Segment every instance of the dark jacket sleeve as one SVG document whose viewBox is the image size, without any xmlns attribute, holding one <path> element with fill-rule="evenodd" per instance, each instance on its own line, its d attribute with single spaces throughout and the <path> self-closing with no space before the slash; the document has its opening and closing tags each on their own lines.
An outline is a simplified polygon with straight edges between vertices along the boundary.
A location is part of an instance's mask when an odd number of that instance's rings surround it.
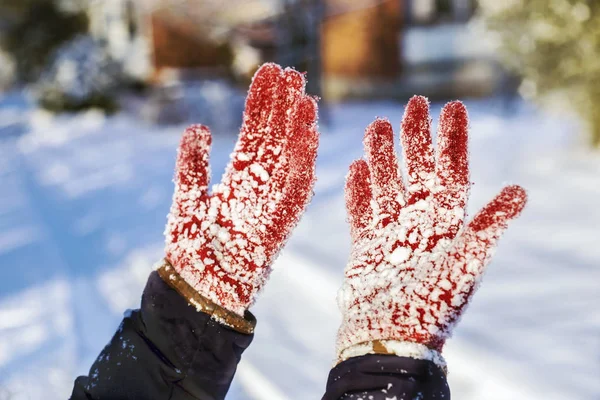
<svg viewBox="0 0 600 400">
<path fill-rule="evenodd" d="M 142 297 L 141 308 L 127 315 L 111 341 L 104 349 L 92 366 L 88 375 L 76 378 L 71 400 L 105 399 L 110 400 L 124 399 L 165 400 L 196 399 L 209 400 L 224 399 L 232 380 L 242 353 L 251 343 L 253 335 L 240 333 L 216 322 L 207 314 L 198 311 L 164 281 L 154 271 L 150 276 Z"/>
<path fill-rule="evenodd" d="M 325 394 L 321 400 L 356 400 L 360 399 L 381 400 L 389 399 L 404 400 L 450 400 L 450 393 L 445 374 L 437 365 L 430 361 L 390 355 L 382 355 L 375 354 L 351 358 L 339 364 L 330 371 Z"/>
</svg>

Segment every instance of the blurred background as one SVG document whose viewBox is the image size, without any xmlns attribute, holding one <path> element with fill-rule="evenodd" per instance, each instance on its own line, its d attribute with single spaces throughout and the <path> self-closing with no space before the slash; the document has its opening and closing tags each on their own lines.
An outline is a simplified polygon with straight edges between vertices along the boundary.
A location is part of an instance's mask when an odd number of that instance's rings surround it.
<svg viewBox="0 0 600 400">
<path fill-rule="evenodd" d="M 591 0 L 0 0 L 0 400 L 68 398 L 74 377 L 84 374 L 116 329 L 126 308 L 136 308 L 146 279 L 154 263 L 162 257 L 162 234 L 173 188 L 171 181 L 177 142 L 187 123 L 205 123 L 213 129 L 212 172 L 217 182 L 229 158 L 241 121 L 245 94 L 252 75 L 261 63 L 271 61 L 307 72 L 309 93 L 320 97 L 320 145 L 315 198 L 276 265 L 272 278 L 253 310 L 259 321 L 255 342 L 245 354 L 228 399 L 316 399 L 321 397 L 334 355 L 335 334 L 340 319 L 334 302 L 350 247 L 343 200 L 344 177 L 351 161 L 362 156 L 362 130 L 377 116 L 386 116 L 399 128 L 405 102 L 416 93 L 430 98 L 434 123 L 444 102 L 459 98 L 467 104 L 471 119 L 470 143 L 473 187 L 469 211 L 471 216 L 507 183 L 518 183 L 529 189 L 530 204 L 502 241 L 482 287 L 445 350 L 453 396 L 458 399 L 600 399 L 600 96 L 600 1 Z"/>
</svg>

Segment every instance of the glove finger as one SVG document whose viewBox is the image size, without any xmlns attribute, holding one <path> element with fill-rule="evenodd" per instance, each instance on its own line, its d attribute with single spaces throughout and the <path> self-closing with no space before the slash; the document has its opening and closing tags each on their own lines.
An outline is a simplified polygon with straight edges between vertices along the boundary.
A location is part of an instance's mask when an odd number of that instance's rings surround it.
<svg viewBox="0 0 600 400">
<path fill-rule="evenodd" d="M 265 64 L 256 73 L 249 91 L 244 116 L 244 121 L 237 144 L 230 163 L 220 185 L 215 189 L 216 207 L 220 211 L 216 221 L 222 226 L 232 225 L 234 236 L 259 244 L 272 220 L 273 211 L 283 187 L 280 170 L 285 166 L 284 148 L 290 136 L 289 121 L 293 121 L 294 113 L 290 111 L 297 108 L 297 104 L 302 98 L 304 79 L 302 75 L 290 69 L 283 71 L 277 64 Z M 253 260 L 260 266 L 265 265 L 264 256 Z"/>
<path fill-rule="evenodd" d="M 527 193 L 522 187 L 515 185 L 506 187 L 476 215 L 461 235 L 453 252 L 450 280 L 456 284 L 455 292 L 464 294 L 463 302 L 466 302 L 473 289 L 473 285 L 478 281 L 490 259 L 498 240 L 507 228 L 509 221 L 519 216 L 527 202 Z M 454 299 L 452 303 L 461 304 L 460 299 Z"/>
<path fill-rule="evenodd" d="M 404 201 L 403 194 L 404 191 L 401 177 L 399 173 L 398 164 L 394 148 L 393 128 L 389 121 L 384 119 L 377 119 L 368 126 L 365 132 L 364 143 L 366 158 L 370 173 L 373 196 L 380 208 L 379 212 L 384 227 L 388 223 L 397 219 L 400 211 L 401 205 Z"/>
<path fill-rule="evenodd" d="M 484 241 L 497 240 L 505 230 L 509 221 L 519 216 L 523 209 L 527 201 L 527 193 L 523 188 L 517 185 L 511 185 L 506 187 L 475 216 L 468 226 L 467 231 L 477 235 L 480 241 Z"/>
<path fill-rule="evenodd" d="M 362 160 L 356 160 L 350 166 L 345 185 L 345 198 L 352 239 L 355 239 L 359 237 L 366 231 L 372 220 L 373 213 L 370 202 L 372 198 L 371 180 L 369 168 L 366 161 Z"/>
<path fill-rule="evenodd" d="M 438 128 L 436 162 L 436 173 L 441 189 L 435 196 L 437 204 L 442 208 L 453 211 L 440 214 L 440 218 L 445 219 L 452 237 L 456 234 L 462 225 L 464 218 L 456 218 L 457 215 L 464 216 L 464 212 L 468 198 L 470 185 L 469 180 L 468 147 L 468 117 L 466 108 L 461 102 L 455 101 L 447 104 L 442 110 Z"/>
<path fill-rule="evenodd" d="M 223 181 L 228 183 L 232 180 L 236 181 L 233 176 L 240 171 L 246 171 L 251 165 L 255 165 L 254 172 L 262 171 L 271 172 L 264 167 L 270 168 L 265 164 L 272 164 L 278 158 L 275 154 L 280 149 L 282 138 L 280 129 L 273 130 L 274 126 L 281 123 L 282 92 L 285 92 L 286 88 L 283 82 L 283 71 L 277 64 L 267 63 L 260 67 L 254 76 L 247 96 L 242 127 L 240 131 L 240 135 L 233 154 L 232 159 Z M 260 177 L 256 173 L 252 173 L 260 181 Z M 277 117 L 273 116 L 278 111 Z"/>
<path fill-rule="evenodd" d="M 289 142 L 294 135 L 303 135 L 306 127 L 315 124 L 317 117 L 317 108 L 316 101 L 304 95 L 304 90 L 306 82 L 303 74 L 290 68 L 284 69 L 284 80 L 281 106 L 277 107 L 273 115 L 273 121 L 282 121 L 274 125 L 272 129 L 276 132 L 275 136 L 282 138 L 281 143 L 282 151 L 276 155 L 279 156 L 270 173 L 269 186 L 266 192 L 268 203 L 275 204 L 279 201 L 279 197 L 287 181 L 289 157 L 286 148 L 289 147 Z"/>
<path fill-rule="evenodd" d="M 208 127 L 201 125 L 193 125 L 186 129 L 182 136 L 178 150 L 176 164 L 174 202 L 177 204 L 184 214 L 193 215 L 199 208 L 200 202 L 206 202 L 208 195 L 207 191 L 210 175 L 209 156 L 211 141 L 211 135 Z"/>
<path fill-rule="evenodd" d="M 209 156 L 211 137 L 209 129 L 201 125 L 193 125 L 186 129 L 182 136 L 178 150 L 174 179 L 175 187 L 172 203 L 165 231 L 166 253 L 168 258 L 174 265 L 179 263 L 179 259 L 182 255 L 181 250 L 178 245 L 179 235 L 183 234 L 188 238 L 200 234 L 200 223 L 206 213 L 209 196 L 207 190 L 210 175 L 209 164 Z"/>
<path fill-rule="evenodd" d="M 409 101 L 406 107 L 402 122 L 401 135 L 401 141 L 403 149 L 403 154 L 407 170 L 408 196 L 407 201 L 411 204 L 430 195 L 430 190 L 434 183 L 434 174 L 435 170 L 432 141 L 430 131 L 431 120 L 429 114 L 429 104 L 427 98 L 420 96 L 414 96 Z"/>
<path fill-rule="evenodd" d="M 288 162 L 287 169 L 287 178 L 278 203 L 272 215 L 271 224 L 266 228 L 264 243 L 268 257 L 275 255 L 286 241 L 291 231 L 298 222 L 312 196 L 315 180 L 315 168 L 319 136 L 316 125 L 314 121 L 310 124 L 302 126 L 297 124 L 295 133 L 291 138 L 286 150 Z M 308 96 L 302 104 L 312 103 L 312 106 L 306 106 L 300 108 L 316 109 L 316 102 Z"/>
<path fill-rule="evenodd" d="M 482 209 L 468 225 L 465 230 L 458 238 L 446 259 L 437 279 L 436 289 L 428 301 L 438 303 L 437 307 L 443 317 L 441 320 L 439 336 L 444 337 L 449 336 L 454 324 L 459 318 L 478 286 L 486 266 L 489 262 L 498 240 L 506 229 L 509 221 L 517 217 L 523 209 L 528 199 L 525 190 L 518 186 L 514 185 L 505 187 L 499 194 Z"/>
</svg>

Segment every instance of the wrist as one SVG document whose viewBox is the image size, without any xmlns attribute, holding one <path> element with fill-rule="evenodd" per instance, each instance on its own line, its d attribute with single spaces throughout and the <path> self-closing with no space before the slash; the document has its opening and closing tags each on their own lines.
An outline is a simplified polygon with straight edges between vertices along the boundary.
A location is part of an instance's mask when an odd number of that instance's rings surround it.
<svg viewBox="0 0 600 400">
<path fill-rule="evenodd" d="M 212 302 L 242 317 L 252 303 L 257 291 L 253 284 L 253 275 L 243 279 L 242 266 L 236 264 L 232 269 L 231 264 L 224 263 L 228 268 L 226 269 L 215 261 L 208 258 L 200 258 L 189 254 L 176 246 L 167 246 L 165 250 L 166 256 L 164 260 L 198 294 Z"/>
<path fill-rule="evenodd" d="M 338 349 L 338 353 L 336 365 L 350 358 L 371 354 L 378 354 L 393 355 L 431 361 L 442 369 L 447 374 L 447 365 L 445 360 L 440 352 L 425 345 L 420 343 L 398 340 L 372 340 L 351 345 L 343 349 Z"/>
<path fill-rule="evenodd" d="M 195 286 L 190 285 L 182 276 L 171 264 L 167 259 L 163 259 L 156 264 L 155 268 L 162 280 L 183 297 L 200 312 L 210 315 L 212 319 L 241 333 L 252 334 L 256 325 L 256 319 L 250 312 L 244 309 L 242 312 L 235 312 L 219 304 L 208 297 L 200 293 Z"/>
</svg>

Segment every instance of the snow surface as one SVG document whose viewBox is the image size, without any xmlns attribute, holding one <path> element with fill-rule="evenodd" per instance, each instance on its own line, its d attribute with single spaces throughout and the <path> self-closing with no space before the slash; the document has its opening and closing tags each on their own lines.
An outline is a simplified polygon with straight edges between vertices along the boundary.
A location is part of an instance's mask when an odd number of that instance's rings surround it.
<svg viewBox="0 0 600 400">
<path fill-rule="evenodd" d="M 137 307 L 143 286 L 152 265 L 162 257 L 163 230 L 173 191 L 172 177 L 177 144 L 184 127 L 156 128 L 121 114 L 108 119 L 96 112 L 58 118 L 26 107 L 21 99 L 13 97 L 0 99 L 0 399 L 66 399 L 75 376 L 85 373 L 106 342 L 110 339 L 127 309 Z M 507 183 L 519 183 L 529 190 L 529 204 L 522 216 L 511 224 L 477 294 L 443 353 L 448 364 L 451 389 L 456 399 L 597 399 L 600 392 L 600 289 L 600 210 L 600 154 L 585 150 L 574 133 L 578 127 L 519 103 L 513 108 L 493 101 L 466 101 L 471 119 L 471 178 L 474 183 L 469 208 L 471 216 Z M 336 331 L 340 321 L 335 300 L 349 252 L 350 240 L 345 214 L 343 186 L 349 163 L 362 155 L 362 132 L 375 116 L 387 116 L 398 127 L 404 106 L 394 103 L 355 103 L 330 108 L 331 127 L 322 129 L 314 200 L 276 265 L 270 281 L 253 310 L 258 319 L 255 339 L 241 364 L 228 399 L 318 399 L 322 393 L 334 355 Z M 219 179 L 235 141 L 235 134 L 215 136 L 211 158 L 213 178 Z M 433 104 L 431 115 L 438 116 L 441 104 Z"/>
</svg>

